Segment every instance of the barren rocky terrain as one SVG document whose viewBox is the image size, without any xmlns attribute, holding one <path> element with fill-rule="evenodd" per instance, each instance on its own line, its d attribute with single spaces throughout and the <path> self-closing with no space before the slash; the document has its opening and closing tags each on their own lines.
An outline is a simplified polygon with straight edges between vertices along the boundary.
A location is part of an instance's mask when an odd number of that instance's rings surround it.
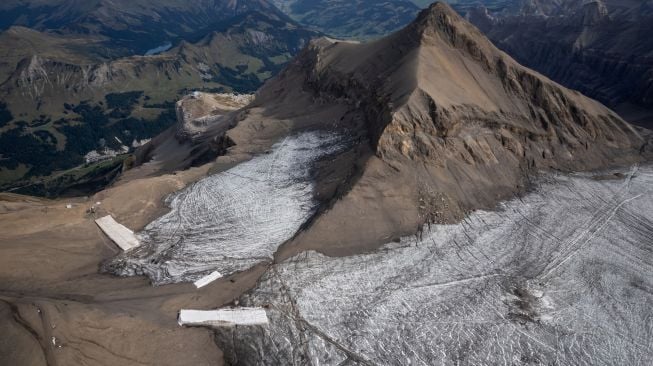
<svg viewBox="0 0 653 366">
<path fill-rule="evenodd" d="M 631 122 L 651 128 L 653 121 L 652 115 L 653 103 L 652 93 L 653 65 L 651 59 L 653 44 L 645 34 L 650 34 L 653 21 L 653 4 L 649 1 L 637 1 L 599 0 L 593 1 L 564 0 L 560 1 L 538 1 L 522 2 L 523 6 L 507 13 L 481 7 L 468 9 L 468 18 L 476 25 L 499 47 L 525 65 L 544 74 L 558 82 L 598 100 L 617 111 Z"/>
<path fill-rule="evenodd" d="M 421 12 L 413 23 L 388 37 L 364 44 L 323 38 L 312 42 L 277 76 L 266 83 L 251 101 L 232 104 L 229 97 L 195 93 L 177 103 L 179 123 L 135 151 L 133 166 L 109 188 L 86 198 L 48 200 L 3 193 L 0 203 L 0 327 L 0 364 L 74 365 L 259 365 L 512 364 L 646 364 L 652 356 L 651 290 L 652 181 L 650 130 L 630 125 L 605 106 L 516 63 L 446 4 L 438 3 Z M 263 307 L 270 321 L 268 325 L 227 329 L 178 326 L 179 309 L 207 310 L 242 305 Z M 144 246 L 124 254 L 100 232 L 93 219 L 109 214 L 139 235 Z M 189 282 L 217 269 L 226 276 L 198 290 Z"/>
</svg>

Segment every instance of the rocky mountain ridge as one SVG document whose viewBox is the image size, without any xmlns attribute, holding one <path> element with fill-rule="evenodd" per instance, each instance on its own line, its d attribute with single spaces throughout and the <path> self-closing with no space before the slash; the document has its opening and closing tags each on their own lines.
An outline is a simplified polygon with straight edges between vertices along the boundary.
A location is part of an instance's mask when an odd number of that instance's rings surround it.
<svg viewBox="0 0 653 366">
<path fill-rule="evenodd" d="M 361 89 L 385 105 L 385 110 L 371 114 L 392 118 L 388 125 L 372 125 L 373 136 L 377 136 L 383 150 L 376 150 L 380 155 L 401 153 L 410 157 L 418 141 L 414 140 L 410 143 L 395 142 L 391 153 L 385 139 L 393 139 L 386 131 L 398 132 L 402 129 L 392 123 L 408 123 L 407 119 L 428 122 L 434 126 L 421 125 L 424 134 L 443 138 L 457 136 L 466 123 L 478 123 L 495 120 L 490 126 L 521 131 L 523 135 L 536 134 L 556 143 L 585 147 L 585 139 L 600 139 L 622 134 L 614 143 L 628 142 L 638 134 L 615 114 L 599 104 L 561 87 L 522 67 L 496 49 L 475 29 L 467 25 L 454 13 L 443 5 L 438 3 L 428 15 L 422 14 L 415 23 L 385 40 L 381 51 L 375 48 L 376 44 L 362 45 L 323 42 L 313 42 L 314 66 L 307 83 L 314 86 L 321 97 L 361 93 Z M 470 57 L 476 65 L 468 66 L 470 61 L 463 59 L 463 67 L 453 70 L 452 63 L 440 64 L 427 63 L 427 55 L 442 60 L 444 56 L 461 57 Z M 487 73 L 491 79 L 498 79 L 500 91 L 483 90 L 485 80 L 472 80 L 467 74 Z M 411 87 L 404 90 L 389 92 L 398 75 L 411 78 Z M 345 64 L 348 55 L 362 48 L 366 57 L 357 65 Z M 447 93 L 457 93 L 453 99 L 427 82 L 436 81 L 452 83 Z M 518 100 L 520 105 L 506 102 L 500 98 Z M 416 65 L 417 75 L 411 73 L 408 69 Z M 446 48 L 452 51 L 440 53 L 436 48 Z M 580 136 L 581 129 L 586 129 L 587 136 Z M 402 131 L 407 137 L 415 134 L 408 131 Z M 470 78 L 469 85 L 462 81 L 456 80 Z M 509 122 L 500 123 L 501 117 Z M 488 80 L 489 85 L 498 80 Z M 480 97 L 480 103 L 472 97 Z M 473 86 L 463 90 L 462 86 Z M 423 156 L 426 150 L 417 155 Z M 501 97 L 495 97 L 497 91 Z"/>
<path fill-rule="evenodd" d="M 647 145 L 646 133 L 630 125 L 609 109 L 577 92 L 569 90 L 522 66 L 496 48 L 474 27 L 469 24 L 447 5 L 439 2 L 421 13 L 416 21 L 404 29 L 381 40 L 362 44 L 324 39 L 315 41 L 293 61 L 285 71 L 264 86 L 237 126 L 226 134 L 235 144 L 234 150 L 268 129 L 275 130 L 275 123 L 299 127 L 326 112 L 335 125 L 359 130 L 368 140 L 371 151 L 359 150 L 358 170 L 345 194 L 312 223 L 311 229 L 299 235 L 288 248 L 319 245 L 337 252 L 341 242 L 326 233 L 337 226 L 349 242 L 358 242 L 364 247 L 398 233 L 412 233 L 425 223 L 456 221 L 471 209 L 493 206 L 499 200 L 526 189 L 529 176 L 541 170 L 585 170 L 640 160 L 640 150 Z M 370 206 L 377 208 L 363 217 L 349 215 Z M 307 112 L 300 118 L 291 116 L 298 108 Z M 261 114 L 270 121 L 259 122 Z"/>
<path fill-rule="evenodd" d="M 468 13 L 468 19 L 476 25 L 499 47 L 527 66 L 532 68 L 567 86 L 599 100 L 629 119 L 645 126 L 650 126 L 651 118 L 641 117 L 651 113 L 652 105 L 653 65 L 651 61 L 653 45 L 645 35 L 652 31 L 653 8 L 649 2 L 600 0 L 602 1 L 563 1 L 552 7 L 552 2 L 538 2 L 551 7 L 514 14 L 505 15 L 488 12 L 481 8 Z"/>
<path fill-rule="evenodd" d="M 448 6 L 440 3 L 429 7 L 407 28 L 373 43 L 353 43 L 324 38 L 312 42 L 282 72 L 265 83 L 252 102 L 200 93 L 185 97 L 176 107 L 185 118 L 136 151 L 133 166 L 109 188 L 85 198 L 43 200 L 12 194 L 0 194 L 0 283 L 4 285 L 0 302 L 1 364 L 216 364 L 325 365 L 422 363 L 427 364 L 637 364 L 649 354 L 645 341 L 653 337 L 650 325 L 652 180 L 650 132 L 626 123 L 606 107 L 521 65 L 497 48 Z M 179 309 L 205 310 L 236 306 L 259 306 L 270 324 L 222 329 L 178 326 Z M 94 219 L 108 215 L 143 236 L 142 247 L 123 253 L 99 231 Z M 137 93 L 104 97 L 121 114 L 146 96 Z M 199 289 L 189 283 L 215 270 L 226 275 Z M 118 279 L 102 270 L 133 277 Z"/>
<path fill-rule="evenodd" d="M 273 19 L 287 21 L 288 18 L 270 3 L 264 0 L 238 0 L 234 1 L 212 0 L 189 2 L 177 0 L 169 0 L 153 2 L 148 0 L 127 1 L 123 0 L 112 1 L 100 0 L 87 1 L 67 0 L 44 1 L 40 0 L 10 0 L 0 5 L 0 29 L 8 28 L 13 25 L 19 25 L 42 31 L 55 30 L 57 33 L 100 36 L 105 38 L 104 46 L 109 49 L 106 54 L 112 58 L 144 53 L 169 41 L 175 44 L 182 40 L 194 41 L 223 26 L 226 21 L 253 11 L 264 13 Z"/>
</svg>

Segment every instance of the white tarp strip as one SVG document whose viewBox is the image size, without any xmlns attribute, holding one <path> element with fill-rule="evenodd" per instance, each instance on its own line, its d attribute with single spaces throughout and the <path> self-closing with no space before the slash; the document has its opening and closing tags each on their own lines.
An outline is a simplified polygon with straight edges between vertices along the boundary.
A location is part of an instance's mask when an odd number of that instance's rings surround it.
<svg viewBox="0 0 653 366">
<path fill-rule="evenodd" d="M 218 279 L 224 277 L 217 271 L 215 271 L 210 274 L 194 282 L 195 287 L 199 289 L 209 284 Z"/>
<path fill-rule="evenodd" d="M 127 251 L 137 247 L 141 244 L 136 236 L 135 236 L 133 231 L 115 221 L 112 216 L 109 215 L 96 220 L 95 221 L 102 231 L 123 250 Z"/>
<path fill-rule="evenodd" d="M 181 310 L 178 319 L 179 325 L 191 325 L 225 327 L 229 327 L 237 325 L 244 325 L 248 326 L 257 325 L 265 325 L 269 323 L 265 309 L 261 308 L 231 308 L 229 309 L 224 309 L 204 311 L 200 310 Z"/>
</svg>

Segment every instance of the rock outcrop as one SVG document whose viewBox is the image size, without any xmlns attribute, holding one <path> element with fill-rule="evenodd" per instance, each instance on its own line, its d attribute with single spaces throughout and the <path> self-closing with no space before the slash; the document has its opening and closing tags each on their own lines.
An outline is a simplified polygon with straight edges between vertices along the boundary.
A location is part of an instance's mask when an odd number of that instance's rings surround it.
<svg viewBox="0 0 653 366">
<path fill-rule="evenodd" d="M 495 13 L 487 17 L 481 9 L 469 12 L 468 19 L 477 26 L 500 48 L 525 65 L 568 87 L 575 89 L 606 104 L 631 120 L 636 121 L 629 113 L 633 106 L 653 113 L 653 100 L 651 92 L 653 81 L 653 60 L 651 56 L 653 45 L 651 38 L 640 36 L 653 32 L 653 9 L 644 2 L 628 2 L 609 0 L 586 1 L 565 0 L 539 10 L 508 14 Z M 653 123 L 652 118 L 640 124 L 650 127 Z"/>
<path fill-rule="evenodd" d="M 254 95 L 220 94 L 215 94 L 199 92 L 193 92 L 176 103 L 176 111 L 178 123 L 175 136 L 180 142 L 191 141 L 196 138 L 207 132 L 209 128 L 223 118 L 226 113 L 237 110 L 244 107 L 252 101 Z"/>
<path fill-rule="evenodd" d="M 369 155 L 362 154 L 347 190 L 294 241 L 298 248 L 317 245 L 337 251 L 354 242 L 364 246 L 403 234 L 413 233 L 425 223 L 456 221 L 473 209 L 493 206 L 499 201 L 525 189 L 532 174 L 547 169 L 574 170 L 598 169 L 613 164 L 637 161 L 646 140 L 642 133 L 603 105 L 522 66 L 497 48 L 475 28 L 444 3 L 436 3 L 420 14 L 415 22 L 398 32 L 375 42 L 360 44 L 323 39 L 314 42 L 278 77 L 269 82 L 260 92 L 250 111 L 254 115 L 264 114 L 271 120 L 276 115 L 286 121 L 296 110 L 317 111 L 342 105 L 345 111 L 330 117 L 344 128 L 356 126 L 359 120 L 369 141 Z M 252 139 L 254 118 L 250 116 L 228 133 L 238 145 Z M 300 97 L 290 90 L 304 89 Z M 332 235 L 336 227 L 342 235 Z"/>
</svg>

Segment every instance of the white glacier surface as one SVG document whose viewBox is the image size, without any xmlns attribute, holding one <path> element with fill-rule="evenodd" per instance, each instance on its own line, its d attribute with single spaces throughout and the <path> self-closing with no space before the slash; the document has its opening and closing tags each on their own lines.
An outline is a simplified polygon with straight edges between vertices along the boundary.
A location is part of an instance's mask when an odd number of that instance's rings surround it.
<svg viewBox="0 0 653 366">
<path fill-rule="evenodd" d="M 501 205 L 496 211 L 476 211 L 459 224 L 431 226 L 419 240 L 410 236 L 372 253 L 341 258 L 331 258 L 314 252 L 304 253 L 272 267 L 255 288 L 241 298 L 241 304 L 248 306 L 266 306 L 270 324 L 264 328 L 219 330 L 217 338 L 229 362 L 248 365 L 650 365 L 653 361 L 653 173 L 652 167 L 635 167 L 619 179 L 595 180 L 587 174 L 561 175 L 543 178 L 534 192 Z"/>
<path fill-rule="evenodd" d="M 150 277 L 153 283 L 158 284 L 196 280 L 214 271 L 226 276 L 237 271 L 246 270 L 261 262 L 270 260 L 278 247 L 293 236 L 304 222 L 314 213 L 318 203 L 313 198 L 314 183 L 311 178 L 311 170 L 316 161 L 345 147 L 342 136 L 320 132 L 307 132 L 288 137 L 274 145 L 270 153 L 257 156 L 226 171 L 208 177 L 168 197 L 170 212 L 151 223 L 140 233 L 142 248 L 113 261 L 111 270 L 122 275 L 144 274 Z"/>
</svg>

